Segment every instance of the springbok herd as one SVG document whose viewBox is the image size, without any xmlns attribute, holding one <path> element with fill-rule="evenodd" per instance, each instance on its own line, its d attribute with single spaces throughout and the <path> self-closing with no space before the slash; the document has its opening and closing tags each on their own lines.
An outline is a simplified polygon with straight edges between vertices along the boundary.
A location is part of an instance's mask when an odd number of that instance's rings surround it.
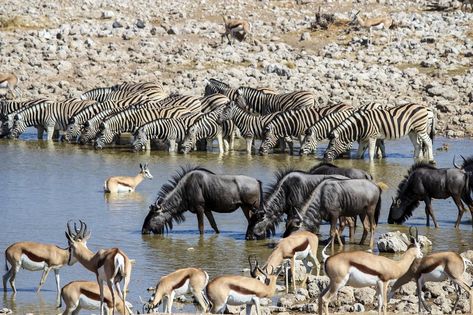
<svg viewBox="0 0 473 315">
<path fill-rule="evenodd" d="M 192 294 L 198 305 L 198 312 L 223 313 L 228 305 L 245 305 L 249 315 L 254 304 L 257 315 L 261 314 L 260 299 L 275 296 L 277 277 L 284 272 L 286 293 L 290 286 L 296 292 L 295 261 L 301 260 L 307 272 L 301 285 L 305 285 L 314 266 L 319 277 L 321 265 L 317 257 L 319 241 L 317 234 L 321 219 L 329 222 L 331 240 L 322 251 L 323 271 L 330 281 L 318 297 L 319 314 L 329 314 L 329 303 L 344 285 L 356 287 L 377 286 L 378 312 L 386 314 L 389 300 L 400 287 L 411 280 L 416 281 L 419 300 L 419 313 L 423 309 L 430 310 L 422 291 L 425 282 L 451 280 L 455 288 L 457 297 L 453 310 L 457 307 L 461 290 L 467 291 L 470 298 L 470 313 L 473 313 L 473 295 L 464 275 L 468 266 L 473 266 L 471 261 L 454 252 L 438 252 L 423 256 L 420 247 L 417 229 L 409 228 L 411 244 L 399 260 L 394 260 L 365 251 L 344 251 L 340 236 L 346 223 L 350 224 L 350 238 L 354 234 L 356 218 L 361 218 L 364 230 L 360 245 L 364 244 L 367 234 L 371 232 L 370 249 L 374 246 L 374 233 L 381 211 L 381 184 L 375 184 L 370 174 L 358 169 L 337 167 L 329 163 L 322 163 L 307 171 L 285 171 L 276 173 L 276 182 L 263 194 L 261 182 L 251 177 L 239 175 L 219 175 L 200 167 L 184 168 L 162 187 L 143 224 L 142 232 L 159 234 L 173 227 L 173 221 L 181 223 L 185 210 L 197 214 L 200 233 L 203 234 L 203 215 L 207 217 L 215 232 L 219 232 L 211 211 L 232 212 L 241 207 L 248 219 L 247 239 L 262 238 L 272 235 L 286 213 L 286 231 L 264 265 L 260 266 L 256 257 L 248 257 L 251 277 L 236 275 L 223 275 L 210 279 L 205 271 L 195 267 L 176 270 L 160 279 L 149 302 L 143 302 L 143 312 L 155 312 L 162 302 L 165 312 L 171 313 L 173 300 L 180 295 Z M 101 249 L 95 253 L 86 247 L 91 235 L 86 223 L 68 221 L 65 233 L 69 246 L 64 249 L 54 245 L 31 242 L 17 242 L 8 247 L 5 252 L 6 273 L 3 277 L 3 288 L 7 291 L 7 280 L 16 294 L 15 278 L 20 268 L 43 272 L 38 289 L 43 285 L 50 270 L 56 274 L 57 296 L 56 302 L 59 307 L 64 302 L 66 308 L 63 314 L 76 314 L 82 309 L 100 309 L 101 314 L 118 311 L 122 314 L 132 314 L 131 304 L 125 301 L 131 278 L 133 261 L 119 248 Z M 473 157 L 463 158 L 463 163 L 448 169 L 439 169 L 427 163 L 415 163 L 398 187 L 398 192 L 389 211 L 388 222 L 403 223 L 422 200 L 426 202 L 427 225 L 430 215 L 437 226 L 430 201 L 431 197 L 459 199 L 457 227 L 465 210 L 463 202 L 473 211 L 473 184 Z M 107 178 L 103 189 L 108 193 L 125 193 L 133 191 L 144 178 L 152 179 L 148 164 L 140 165 L 140 173 L 134 177 L 121 176 Z M 72 281 L 61 289 L 59 271 L 61 267 L 78 262 L 96 276 L 97 281 Z M 340 252 L 329 256 L 327 252 L 329 244 L 334 252 L 335 238 L 340 242 Z M 451 187 L 449 192 L 442 191 L 441 182 L 446 183 Z M 206 207 L 219 204 L 220 209 Z M 418 194 L 421 189 L 425 195 Z"/>
<path fill-rule="evenodd" d="M 259 154 L 266 154 L 275 148 L 278 143 L 283 153 L 287 143 L 290 153 L 294 154 L 293 141 L 300 140 L 300 155 L 315 153 L 318 142 L 328 138 L 330 142 L 324 156 L 325 160 L 330 161 L 350 149 L 354 140 L 359 142 L 357 157 L 362 157 L 367 148 L 371 159 L 385 156 L 383 139 L 398 139 L 408 135 L 413 144 L 415 158 L 433 163 L 432 142 L 435 132 L 436 115 L 432 108 L 412 103 L 396 106 L 389 106 L 371 103 L 358 107 L 346 104 L 335 104 L 319 107 L 316 95 L 310 91 L 298 91 L 282 93 L 266 88 L 239 87 L 234 89 L 224 82 L 209 78 L 206 82 L 204 96 L 168 95 L 162 85 L 154 82 L 117 84 L 111 87 L 97 88 L 86 92 L 78 97 L 56 102 L 44 99 L 26 101 L 0 100 L 1 137 L 18 138 L 28 127 L 35 126 L 38 131 L 38 138 L 42 140 L 45 130 L 49 141 L 55 135 L 68 142 L 91 143 L 98 149 L 113 143 L 124 133 L 131 133 L 133 137 L 132 147 L 133 151 L 151 149 L 151 141 L 167 145 L 170 151 L 179 151 L 185 153 L 202 146 L 211 149 L 213 140 L 217 138 L 219 151 L 234 150 L 234 137 L 245 138 L 247 151 L 250 155 L 256 139 L 261 139 Z"/>
</svg>

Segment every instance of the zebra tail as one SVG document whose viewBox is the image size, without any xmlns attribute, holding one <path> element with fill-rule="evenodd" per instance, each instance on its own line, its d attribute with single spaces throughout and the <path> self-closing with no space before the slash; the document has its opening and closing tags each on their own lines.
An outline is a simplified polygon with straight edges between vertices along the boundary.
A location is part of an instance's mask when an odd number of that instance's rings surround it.
<svg viewBox="0 0 473 315">
<path fill-rule="evenodd" d="M 435 134 L 436 120 L 435 113 L 434 111 L 434 115 L 432 119 L 432 125 L 429 136 L 430 136 L 430 138 L 433 144 L 433 142 Z"/>
</svg>

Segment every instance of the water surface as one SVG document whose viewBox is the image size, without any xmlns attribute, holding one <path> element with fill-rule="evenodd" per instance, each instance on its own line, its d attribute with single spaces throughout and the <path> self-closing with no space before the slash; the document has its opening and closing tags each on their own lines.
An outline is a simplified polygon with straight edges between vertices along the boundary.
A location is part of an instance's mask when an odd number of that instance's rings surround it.
<svg viewBox="0 0 473 315">
<path fill-rule="evenodd" d="M 149 205 L 154 201 L 160 188 L 181 165 L 201 165 L 217 173 L 249 175 L 261 180 L 267 186 L 273 179 L 273 172 L 278 168 L 291 167 L 306 170 L 320 161 L 314 157 L 302 157 L 277 154 L 265 156 L 248 156 L 243 152 L 234 152 L 223 155 L 216 153 L 192 153 L 186 156 L 164 152 L 132 153 L 125 148 L 94 151 L 91 147 L 33 140 L 34 134 L 26 134 L 23 140 L 0 140 L 0 208 L 1 214 L 0 247 L 2 251 L 12 243 L 24 240 L 53 243 L 63 247 L 67 245 L 64 233 L 66 222 L 70 219 L 84 219 L 93 233 L 88 244 L 91 250 L 96 251 L 101 248 L 119 247 L 125 251 L 130 258 L 137 259 L 133 269 L 129 300 L 139 308 L 139 297 L 148 298 L 146 288 L 154 286 L 161 276 L 183 267 L 193 266 L 205 269 L 211 277 L 222 274 L 238 274 L 248 265 L 247 256 L 254 253 L 262 262 L 272 250 L 267 246 L 270 241 L 245 241 L 246 220 L 240 209 L 231 214 L 218 214 L 214 216 L 222 234 L 216 235 L 205 220 L 206 235 L 199 237 L 195 215 L 186 213 L 186 221 L 164 236 L 142 236 L 140 230 Z M 383 181 L 389 185 L 389 189 L 383 193 L 383 204 L 377 236 L 381 233 L 400 228 L 386 224 L 389 206 L 397 185 L 412 163 L 412 144 L 407 140 L 386 143 L 388 158 L 371 164 L 366 160 L 338 160 L 336 165 L 357 167 L 370 171 L 377 181 Z M 425 215 L 423 202 L 407 223 L 415 225 L 432 240 L 436 251 L 445 250 L 463 251 L 472 247 L 473 238 L 470 213 L 465 214 L 459 230 L 453 228 L 457 213 L 454 203 L 450 200 L 434 200 L 433 206 L 441 229 L 425 228 Z M 16 282 L 19 292 L 14 298 L 10 288 L 0 299 L 0 307 L 12 308 L 16 313 L 55 314 L 55 285 L 53 273 L 49 277 L 40 295 L 33 292 L 39 282 L 41 274 L 20 270 Z M 136 193 L 117 196 L 105 195 L 102 188 L 105 178 L 114 175 L 135 175 L 139 169 L 139 163 L 149 162 L 149 168 L 154 177 L 152 181 L 144 181 L 138 188 Z M 450 167 L 454 154 L 472 154 L 473 140 L 451 140 L 439 138 L 435 142 L 434 149 L 448 143 L 448 151 L 434 151 L 435 157 L 439 167 Z M 95 280 L 93 275 L 79 264 L 61 270 L 61 285 L 77 279 Z M 327 237 L 327 225 L 322 230 L 322 236 Z M 320 157 L 326 145 L 322 145 L 318 154 Z M 356 239 L 362 237 L 360 227 Z M 193 308 L 188 306 L 183 309 L 192 312 Z"/>
</svg>

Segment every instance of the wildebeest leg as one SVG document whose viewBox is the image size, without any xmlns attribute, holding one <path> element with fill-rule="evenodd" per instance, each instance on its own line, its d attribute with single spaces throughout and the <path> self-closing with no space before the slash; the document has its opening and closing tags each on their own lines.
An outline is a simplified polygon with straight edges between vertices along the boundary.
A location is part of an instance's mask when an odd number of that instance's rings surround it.
<svg viewBox="0 0 473 315">
<path fill-rule="evenodd" d="M 457 195 L 458 196 L 452 196 L 453 199 L 458 209 L 458 213 L 457 220 L 455 224 L 455 228 L 459 228 L 458 227 L 461 221 L 462 215 L 463 217 L 463 212 L 466 211 L 466 210 L 461 200 L 461 197 Z"/>
<path fill-rule="evenodd" d="M 211 210 L 207 211 L 204 212 L 211 226 L 217 234 L 220 233 L 214 218 Z"/>
<path fill-rule="evenodd" d="M 427 219 L 427 226 L 430 226 L 430 220 L 429 216 L 432 217 L 433 222 L 435 227 L 438 228 L 439 226 L 436 220 L 432 206 L 431 202 L 431 198 L 427 197 L 424 200 L 426 206 L 425 210 Z"/>
<path fill-rule="evenodd" d="M 255 239 L 254 236 L 254 227 L 256 224 L 256 218 L 252 210 L 252 207 L 248 206 L 241 206 L 243 212 L 248 222 L 248 225 L 245 236 L 246 239 L 249 240 Z"/>
<path fill-rule="evenodd" d="M 204 233 L 204 217 L 203 219 L 204 213 L 204 209 L 202 207 L 198 207 L 196 212 L 198 223 L 199 232 L 202 236 Z"/>
</svg>

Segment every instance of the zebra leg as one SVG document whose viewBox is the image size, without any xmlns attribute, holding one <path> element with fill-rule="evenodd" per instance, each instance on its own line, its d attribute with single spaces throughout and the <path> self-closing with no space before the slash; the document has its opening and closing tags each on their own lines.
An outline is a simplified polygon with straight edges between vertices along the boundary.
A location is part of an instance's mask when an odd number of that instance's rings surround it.
<svg viewBox="0 0 473 315">
<path fill-rule="evenodd" d="M 365 139 L 364 141 L 360 141 L 358 147 L 357 155 L 357 159 L 363 159 L 364 157 L 364 151 L 365 153 L 367 146 L 368 148 L 368 143 Z"/>
<path fill-rule="evenodd" d="M 252 153 L 252 146 L 253 138 L 248 138 L 244 139 L 246 140 L 246 148 L 247 154 L 251 155 Z"/>
<path fill-rule="evenodd" d="M 228 141 L 226 140 L 228 139 L 223 139 L 224 149 L 225 152 L 228 152 L 230 149 L 230 145 Z"/>
<path fill-rule="evenodd" d="M 176 143 L 175 139 L 170 139 L 169 142 L 169 152 L 175 152 L 176 148 Z"/>
<path fill-rule="evenodd" d="M 45 129 L 43 126 L 38 126 L 36 127 L 37 129 L 37 138 L 38 140 L 42 140 L 43 138 L 44 133 Z"/>
<path fill-rule="evenodd" d="M 224 153 L 223 142 L 223 138 L 221 133 L 218 133 L 217 136 L 217 138 L 219 150 L 220 153 Z"/>
<path fill-rule="evenodd" d="M 47 139 L 48 141 L 53 139 L 54 131 L 54 126 L 50 127 L 52 126 L 48 126 L 46 129 L 47 135 Z"/>
<path fill-rule="evenodd" d="M 213 139 L 207 139 L 206 144 L 206 151 L 211 152 L 213 149 Z"/>
<path fill-rule="evenodd" d="M 372 161 L 374 160 L 375 156 L 376 147 L 376 143 L 377 139 L 375 138 L 370 138 L 369 141 L 369 160 Z"/>
<path fill-rule="evenodd" d="M 414 159 L 421 159 L 421 147 L 419 143 L 417 134 L 415 133 L 409 133 L 409 137 L 414 147 Z"/>
<path fill-rule="evenodd" d="M 427 158 L 430 164 L 431 163 L 435 163 L 433 156 L 433 146 L 431 138 L 425 133 L 419 135 L 419 136 L 421 139 L 424 146 L 424 150 L 428 152 L 425 153 L 424 151 L 424 157 L 425 159 L 425 154 L 427 154 Z"/>
</svg>

